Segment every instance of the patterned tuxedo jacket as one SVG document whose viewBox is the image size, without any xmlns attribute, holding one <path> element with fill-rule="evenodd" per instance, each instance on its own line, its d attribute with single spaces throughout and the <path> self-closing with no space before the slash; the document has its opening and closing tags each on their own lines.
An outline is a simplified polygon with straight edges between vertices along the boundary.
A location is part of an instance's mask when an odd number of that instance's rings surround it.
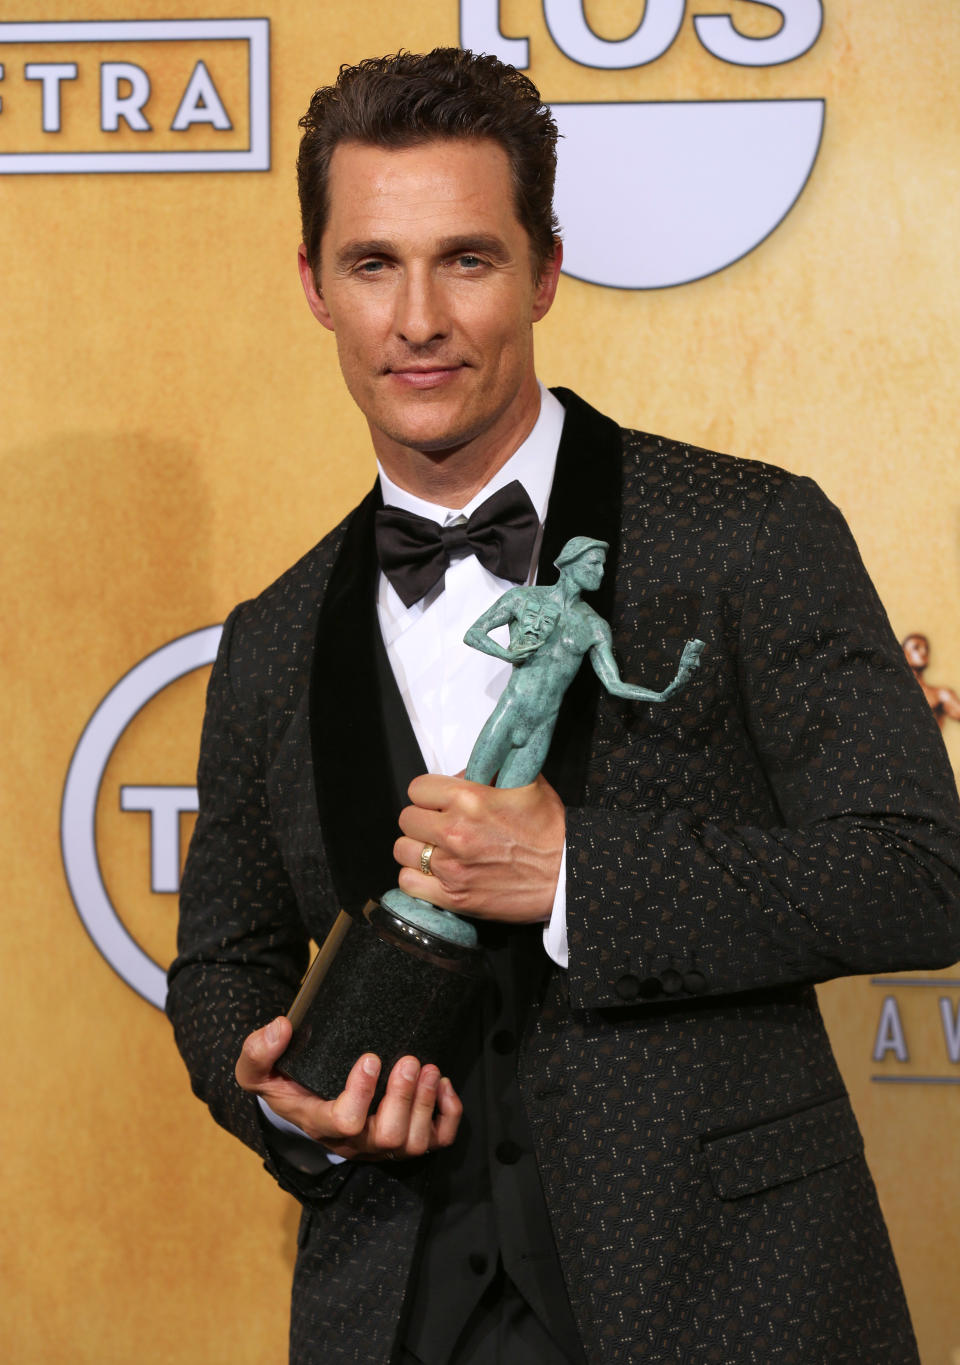
<svg viewBox="0 0 960 1365">
<path fill-rule="evenodd" d="M 819 1013 L 812 983 L 838 975 L 948 966 L 960 955 L 960 809 L 942 743 L 840 515 L 810 480 L 619 427 L 561 389 L 567 412 L 540 563 L 547 567 L 572 534 L 610 541 L 607 575 L 592 604 L 610 621 L 623 678 L 659 689 L 673 676 L 684 641 L 699 636 L 707 646 L 695 679 L 665 705 L 642 706 L 610 698 L 585 665 L 565 700 L 546 771 L 567 804 L 569 971 L 550 970 L 519 1054 L 519 1080 L 568 1292 L 590 1365 L 621 1361 L 821 1365 L 916 1362 L 912 1332 L 856 1125 Z M 322 941 L 336 914 L 395 883 L 391 849 L 403 796 L 387 762 L 386 717 L 402 713 L 377 634 L 372 529 L 376 492 L 272 586 L 230 615 L 211 681 L 199 768 L 200 812 L 183 883 L 179 954 L 170 971 L 169 1012 L 197 1094 L 304 1204 L 293 1296 L 292 1355 L 296 1361 L 389 1361 L 415 1249 L 430 1161 L 346 1165 L 306 1177 L 273 1153 L 254 1099 L 238 1090 L 232 1072 L 245 1035 L 290 1005 L 312 938 Z M 393 739 L 416 765 L 416 746 L 408 730 Z"/>
</svg>

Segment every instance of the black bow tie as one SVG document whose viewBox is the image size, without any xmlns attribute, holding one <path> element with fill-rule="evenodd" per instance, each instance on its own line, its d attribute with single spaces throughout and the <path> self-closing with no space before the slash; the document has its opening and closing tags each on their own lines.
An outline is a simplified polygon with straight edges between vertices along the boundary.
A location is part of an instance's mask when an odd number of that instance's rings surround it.
<svg viewBox="0 0 960 1365">
<path fill-rule="evenodd" d="M 441 579 L 453 555 L 473 554 L 491 573 L 514 582 L 523 582 L 527 577 L 539 523 L 533 504 L 520 482 L 515 480 L 486 499 L 464 523 L 444 527 L 427 518 L 390 506 L 376 511 L 375 534 L 379 564 L 407 608 L 420 599 Z"/>
</svg>

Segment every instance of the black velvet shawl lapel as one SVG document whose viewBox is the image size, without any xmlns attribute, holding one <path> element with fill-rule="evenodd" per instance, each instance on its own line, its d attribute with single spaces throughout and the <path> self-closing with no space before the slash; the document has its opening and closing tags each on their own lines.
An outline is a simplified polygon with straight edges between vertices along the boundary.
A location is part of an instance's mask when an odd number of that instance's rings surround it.
<svg viewBox="0 0 960 1365">
<path fill-rule="evenodd" d="M 383 502 L 377 485 L 353 512 L 319 614 L 311 673 L 310 726 L 318 811 L 333 882 L 342 906 L 353 913 L 396 883 L 397 869 L 392 852 L 407 781 L 425 768 L 383 646 L 376 611 L 377 563 L 374 539 L 374 515 Z"/>
<path fill-rule="evenodd" d="M 392 851 L 407 781 L 425 768 L 381 640 L 376 610 L 377 564 L 374 541 L 374 515 L 382 500 L 377 485 L 353 512 L 319 614 L 310 685 L 310 729 L 318 811 L 334 886 L 343 907 L 354 912 L 397 881 Z M 570 536 L 585 535 L 609 542 L 610 548 L 603 584 L 586 598 L 608 620 L 612 613 L 620 521 L 621 473 L 621 429 L 566 389 L 555 390 L 566 412 L 546 521 L 537 581 L 555 582 L 554 560 Z M 594 672 L 585 661 L 562 706 L 545 773 L 568 805 L 581 804 L 599 688 Z"/>
<path fill-rule="evenodd" d="M 612 619 L 620 538 L 622 471 L 622 440 L 619 426 L 587 404 L 569 389 L 553 389 L 566 411 L 540 556 L 537 582 L 555 583 L 558 573 L 552 564 L 568 539 L 574 536 L 588 536 L 609 543 L 604 579 L 598 591 L 583 596 L 607 622 Z M 543 773 L 570 807 L 582 804 L 590 747 L 601 686 L 589 662 L 585 659 L 563 702 Z"/>
</svg>

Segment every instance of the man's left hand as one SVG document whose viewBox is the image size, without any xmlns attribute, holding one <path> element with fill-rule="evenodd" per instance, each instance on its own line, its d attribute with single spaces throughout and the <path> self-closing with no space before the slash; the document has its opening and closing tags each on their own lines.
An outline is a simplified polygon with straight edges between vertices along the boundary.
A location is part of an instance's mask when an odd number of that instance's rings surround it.
<svg viewBox="0 0 960 1365">
<path fill-rule="evenodd" d="M 412 805 L 402 811 L 399 823 L 404 835 L 394 845 L 394 856 L 401 865 L 399 884 L 403 891 L 443 908 L 483 918 L 515 922 L 543 921 L 549 918 L 554 902 L 565 837 L 565 810 L 559 795 L 542 776 L 525 787 L 498 789 L 456 778 L 430 774 L 416 778 L 407 789 Z M 429 876 L 419 870 L 424 845 L 433 845 Z"/>
</svg>

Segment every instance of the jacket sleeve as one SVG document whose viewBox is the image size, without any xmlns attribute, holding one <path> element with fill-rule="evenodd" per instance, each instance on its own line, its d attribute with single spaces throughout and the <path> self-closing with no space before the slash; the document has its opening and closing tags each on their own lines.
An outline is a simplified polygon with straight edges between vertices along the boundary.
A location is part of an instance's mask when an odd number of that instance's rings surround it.
<svg viewBox="0 0 960 1365">
<path fill-rule="evenodd" d="M 167 1010 L 196 1095 L 208 1105 L 215 1120 L 256 1151 L 282 1186 L 303 1199 L 317 1192 L 318 1178 L 336 1180 L 335 1171 L 319 1158 L 310 1171 L 299 1170 L 281 1155 L 282 1139 L 277 1139 L 254 1097 L 239 1088 L 233 1071 L 246 1035 L 287 1010 L 308 962 L 308 939 L 271 830 L 263 768 L 263 720 L 254 697 L 242 697 L 231 676 L 231 658 L 242 630 L 243 604 L 227 620 L 208 689 L 198 772 L 199 812 L 181 885 L 178 953 L 168 973 Z"/>
<path fill-rule="evenodd" d="M 739 713 L 779 814 L 773 828 L 714 822 L 688 807 L 629 810 L 587 807 L 567 812 L 567 924 L 570 949 L 569 990 L 573 1006 L 600 1007 L 783 986 L 850 974 L 949 966 L 960 954 L 960 807 L 941 736 L 905 660 L 842 516 L 809 479 L 793 479 L 771 498 L 758 532 L 736 640 Z"/>
</svg>

